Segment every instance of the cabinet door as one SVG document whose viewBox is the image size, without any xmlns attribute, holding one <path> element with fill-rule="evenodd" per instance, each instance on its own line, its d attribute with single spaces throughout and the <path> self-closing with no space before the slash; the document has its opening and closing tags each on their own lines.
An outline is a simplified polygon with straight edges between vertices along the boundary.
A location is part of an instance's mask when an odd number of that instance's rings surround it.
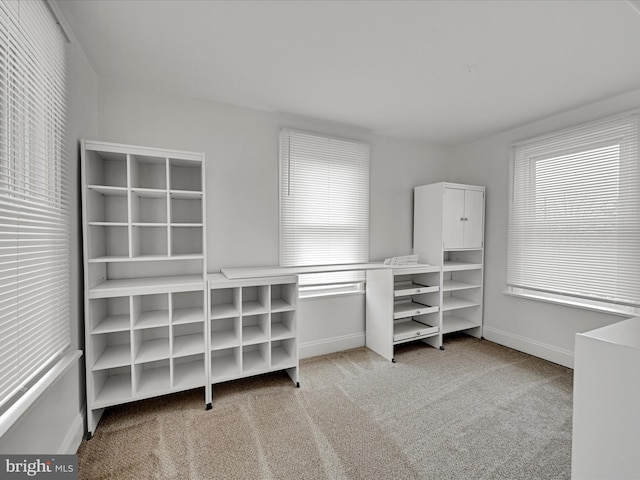
<svg viewBox="0 0 640 480">
<path fill-rule="evenodd" d="M 443 213 L 443 249 L 463 248 L 465 208 L 465 191 L 461 189 L 451 188 L 444 188 Z"/>
<path fill-rule="evenodd" d="M 463 248 L 482 248 L 483 229 L 484 195 L 482 191 L 472 190 L 466 190 L 464 202 L 464 235 Z"/>
</svg>

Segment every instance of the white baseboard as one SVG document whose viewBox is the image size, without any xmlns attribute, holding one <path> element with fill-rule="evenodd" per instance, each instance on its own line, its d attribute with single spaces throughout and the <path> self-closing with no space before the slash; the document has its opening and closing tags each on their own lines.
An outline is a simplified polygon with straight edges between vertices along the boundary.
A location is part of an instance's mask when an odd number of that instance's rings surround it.
<svg viewBox="0 0 640 480">
<path fill-rule="evenodd" d="M 299 346 L 299 358 L 308 358 L 312 357 L 360 347 L 365 346 L 365 332 L 329 338 L 311 342 L 301 343 Z"/>
<path fill-rule="evenodd" d="M 85 423 L 84 414 L 79 413 L 71 424 L 59 449 L 58 454 L 76 454 L 84 436 L 85 430 Z"/>
<path fill-rule="evenodd" d="M 574 363 L 574 353 L 571 351 L 524 337 L 485 325 L 483 328 L 483 337 L 488 340 L 523 352 L 573 369 Z"/>
</svg>

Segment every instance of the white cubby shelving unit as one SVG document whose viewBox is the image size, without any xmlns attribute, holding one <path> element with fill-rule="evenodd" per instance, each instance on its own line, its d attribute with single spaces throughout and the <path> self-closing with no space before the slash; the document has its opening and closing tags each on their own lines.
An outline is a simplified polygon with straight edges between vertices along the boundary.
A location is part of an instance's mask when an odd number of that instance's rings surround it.
<svg viewBox="0 0 640 480">
<path fill-rule="evenodd" d="M 394 361 L 394 347 L 399 344 L 418 340 L 437 348 L 441 346 L 440 293 L 441 268 L 436 266 L 422 265 L 411 265 L 367 270 L 366 277 L 366 346 L 388 360 Z"/>
<path fill-rule="evenodd" d="M 207 303 L 205 283 L 206 265 L 204 166 L 204 154 L 82 140 L 82 201 L 84 248 L 85 332 L 88 438 L 92 435 L 106 407 L 169 393 L 208 385 L 208 324 L 206 320 Z M 210 403 L 210 389 L 205 388 L 205 403 Z"/>
<path fill-rule="evenodd" d="M 446 334 L 461 331 L 478 338 L 482 337 L 483 313 L 484 228 L 485 187 L 445 182 L 435 183 L 414 188 L 414 253 L 418 255 L 420 262 L 441 267 L 440 332 L 441 339 Z"/>
<path fill-rule="evenodd" d="M 212 386 L 216 383 L 274 371 L 285 370 L 296 386 L 299 386 L 298 375 L 298 355 L 296 310 L 297 302 L 297 276 L 276 276 L 256 278 L 229 279 L 221 274 L 209 274 L 208 279 L 209 324 L 210 338 L 210 382 Z"/>
</svg>

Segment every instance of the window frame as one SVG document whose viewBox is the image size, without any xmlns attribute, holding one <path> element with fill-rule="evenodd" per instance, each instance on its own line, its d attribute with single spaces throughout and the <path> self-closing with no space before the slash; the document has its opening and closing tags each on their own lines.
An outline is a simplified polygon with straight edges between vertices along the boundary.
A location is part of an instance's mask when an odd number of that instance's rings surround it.
<svg viewBox="0 0 640 480">
<path fill-rule="evenodd" d="M 598 294 L 596 286 L 590 294 L 579 294 L 579 288 L 573 292 L 561 291 L 556 287 L 543 288 L 529 284 L 525 280 L 520 284 L 513 279 L 519 275 L 517 260 L 521 259 L 520 249 L 527 248 L 526 241 L 518 243 L 518 237 L 523 235 L 519 229 L 536 232 L 535 228 L 521 227 L 521 223 L 537 219 L 537 162 L 544 160 L 552 160 L 584 152 L 589 159 L 598 149 L 603 151 L 608 147 L 618 145 L 620 149 L 616 157 L 618 171 L 616 183 L 620 191 L 615 200 L 632 203 L 624 192 L 625 187 L 637 191 L 640 187 L 640 162 L 638 146 L 640 142 L 640 123 L 638 110 L 618 115 L 521 142 L 512 145 L 509 163 L 508 186 L 509 190 L 508 205 L 507 260 L 506 287 L 503 293 L 508 295 L 628 317 L 640 314 L 640 295 L 636 292 L 637 304 L 630 301 L 625 302 Z M 612 268 L 618 282 L 618 270 L 620 263 L 620 252 L 629 241 L 619 240 L 615 245 L 615 255 L 618 260 Z M 516 184 L 525 185 L 526 192 L 525 199 L 515 199 Z M 627 129 L 629 133 L 624 136 L 607 135 L 607 129 Z M 514 204 L 520 200 L 522 205 L 520 212 L 525 211 L 531 215 L 514 219 L 518 207 Z M 624 174 L 632 172 L 633 183 L 630 187 Z M 588 216 L 583 224 L 588 227 L 588 222 L 597 220 L 595 212 L 592 220 Z M 568 213 L 558 217 L 562 221 L 571 218 Z M 632 277 L 627 275 L 627 285 L 633 285 Z M 635 214 L 636 225 L 640 218 L 640 214 Z M 589 132 L 593 133 L 593 138 L 585 138 Z M 540 149 L 543 153 L 536 155 L 535 150 Z M 523 157 L 529 165 L 523 167 Z M 562 226 L 555 228 L 555 232 L 559 232 Z M 567 149 L 573 142 L 577 145 Z M 638 262 L 638 253 L 634 261 Z M 524 173 L 525 177 L 517 178 Z M 529 155 L 528 151 L 535 152 Z"/>
<path fill-rule="evenodd" d="M 284 267 L 310 267 L 353 264 L 360 265 L 369 261 L 369 210 L 370 146 L 364 142 L 333 136 L 287 128 L 280 131 L 279 142 L 279 266 Z M 366 193 L 358 201 L 357 212 L 351 212 L 358 220 L 347 225 L 338 225 L 333 229 L 331 224 L 313 223 L 303 223 L 302 230 L 332 232 L 336 230 L 354 231 L 354 238 L 356 257 L 341 262 L 333 263 L 326 261 L 313 261 L 303 264 L 291 259 L 291 253 L 286 251 L 288 242 L 284 240 L 290 233 L 287 229 L 284 210 L 286 198 L 291 194 L 291 167 L 292 163 L 291 138 L 296 136 L 309 137 L 310 142 L 333 142 L 337 145 L 344 144 L 363 151 L 362 165 L 358 165 L 359 171 L 355 173 L 359 184 L 366 183 Z M 301 298 L 356 294 L 364 294 L 364 272 L 360 270 L 348 270 L 332 271 L 329 267 L 326 273 L 301 273 L 299 277 Z M 364 215 L 366 228 L 361 227 Z"/>
</svg>

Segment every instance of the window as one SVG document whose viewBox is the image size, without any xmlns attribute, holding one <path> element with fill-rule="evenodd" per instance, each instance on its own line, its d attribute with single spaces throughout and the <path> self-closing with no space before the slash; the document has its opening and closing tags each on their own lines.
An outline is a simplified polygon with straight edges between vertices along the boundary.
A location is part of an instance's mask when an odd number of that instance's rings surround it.
<svg viewBox="0 0 640 480">
<path fill-rule="evenodd" d="M 44 1 L 12 2 L 0 0 L 0 412 L 12 405 L 22 392 L 47 370 L 70 344 L 69 293 L 70 266 L 69 259 L 69 175 L 64 162 L 65 64 L 65 38 Z"/>
<path fill-rule="evenodd" d="M 280 138 L 280 266 L 307 266 L 363 263 L 368 261 L 369 215 L 369 146 L 362 143 L 283 129 Z M 317 274 L 300 275 L 300 296 L 329 294 L 362 291 L 364 272 L 349 271 Z"/>
<path fill-rule="evenodd" d="M 627 115 L 601 121 L 515 146 L 510 164 L 507 293 L 519 294 L 617 313 L 633 315 L 640 313 L 640 160 L 638 154 L 638 115 Z"/>
</svg>

